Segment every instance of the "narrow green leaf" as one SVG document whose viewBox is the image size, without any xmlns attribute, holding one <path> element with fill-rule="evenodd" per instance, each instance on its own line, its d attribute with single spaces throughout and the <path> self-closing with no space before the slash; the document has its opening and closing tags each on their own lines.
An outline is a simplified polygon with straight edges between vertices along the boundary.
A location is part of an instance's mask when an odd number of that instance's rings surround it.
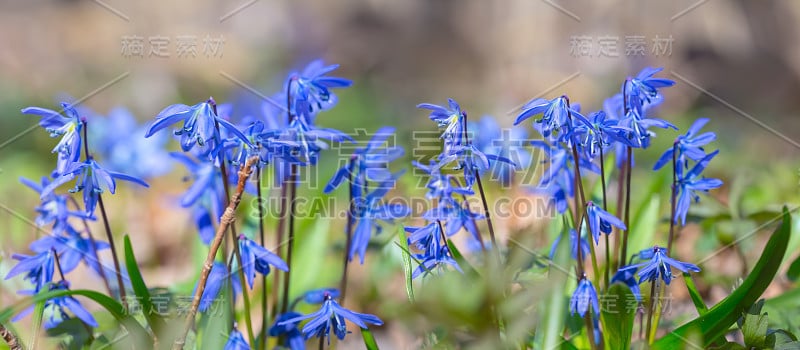
<svg viewBox="0 0 800 350">
<path fill-rule="evenodd" d="M 137 302 L 140 303 L 143 314 L 155 334 L 160 334 L 160 330 L 166 326 L 164 321 L 155 309 L 152 298 L 140 272 L 133 250 L 129 235 L 124 235 L 124 248 L 126 268 L 134 291 L 137 298 Z"/>
<path fill-rule="evenodd" d="M 35 306 L 33 316 L 33 324 L 32 337 L 29 343 L 35 348 L 38 341 L 40 337 L 40 332 L 42 328 L 43 319 L 43 315 L 45 307 L 45 299 L 36 303 Z M 38 293 L 41 294 L 46 294 L 48 290 L 43 290 Z"/>
<path fill-rule="evenodd" d="M 16 314 L 33 304 L 59 297 L 80 295 L 90 299 L 106 309 L 113 317 L 119 321 L 132 338 L 137 348 L 153 348 L 152 338 L 142 326 L 132 317 L 126 313 L 123 306 L 117 301 L 107 296 L 97 292 L 89 290 L 56 290 L 38 294 L 22 301 L 13 306 L 0 311 L 0 323 L 5 323 Z"/>
<path fill-rule="evenodd" d="M 634 300 L 634 296 L 629 287 L 620 283 L 613 283 L 606 293 L 606 298 L 609 302 L 605 305 L 601 305 L 601 320 L 603 327 L 603 334 L 606 346 L 610 349 L 630 349 L 633 326 L 636 310 L 628 305 L 628 300 Z"/>
<path fill-rule="evenodd" d="M 400 242 L 395 242 L 400 248 L 402 252 L 403 266 L 405 277 L 405 283 L 407 295 L 410 302 L 412 303 L 415 301 L 413 288 L 413 284 L 412 277 L 413 273 L 411 261 L 411 255 L 408 246 L 407 240 L 401 238 L 400 240 L 405 244 L 398 243 Z"/>
<path fill-rule="evenodd" d="M 683 273 L 683 277 L 689 293 L 693 303 L 699 315 L 704 315 L 708 310 L 708 308 L 702 298 L 702 297 L 697 289 L 691 276 L 689 273 Z"/>
<path fill-rule="evenodd" d="M 368 350 L 379 350 L 379 347 L 374 337 L 369 329 L 362 328 L 361 331 L 363 340 L 365 345 Z"/>
<path fill-rule="evenodd" d="M 791 235 L 791 217 L 785 206 L 783 212 L 782 222 L 769 240 L 759 260 L 747 278 L 734 292 L 713 307 L 705 314 L 698 317 L 666 335 L 652 344 L 651 349 L 670 349 L 681 348 L 685 338 L 690 331 L 696 329 L 702 332 L 704 339 L 703 347 L 707 346 L 726 332 L 731 325 L 737 321 L 744 311 L 757 300 L 771 282 L 777 272 L 786 251 L 786 247 Z"/>
<path fill-rule="evenodd" d="M 567 314 L 566 289 L 570 286 L 574 287 L 574 283 L 570 283 L 574 276 L 570 277 L 569 268 L 566 274 L 551 267 L 551 271 L 547 276 L 547 284 L 552 287 L 548 292 L 547 296 L 540 301 L 539 308 L 540 326 L 537 328 L 536 337 L 541 339 L 542 349 L 555 349 L 563 344 L 566 345 L 563 341 L 563 331 Z M 553 259 L 553 266 L 570 266 L 570 253 L 568 232 L 565 228 L 561 233 L 562 237 L 559 241 Z"/>
</svg>

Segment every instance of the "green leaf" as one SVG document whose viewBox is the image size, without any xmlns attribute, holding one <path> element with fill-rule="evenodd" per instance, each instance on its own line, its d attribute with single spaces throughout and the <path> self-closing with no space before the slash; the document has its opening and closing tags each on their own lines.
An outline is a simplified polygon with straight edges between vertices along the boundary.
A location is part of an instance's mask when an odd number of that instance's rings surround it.
<svg viewBox="0 0 800 350">
<path fill-rule="evenodd" d="M 794 341 L 792 342 L 786 343 L 778 345 L 775 346 L 774 350 L 800 350 L 800 341 Z"/>
<path fill-rule="evenodd" d="M 563 273 L 551 270 L 546 281 L 552 288 L 548 291 L 548 295 L 541 300 L 539 309 L 540 325 L 537 329 L 536 337 L 541 339 L 542 349 L 554 349 L 563 344 L 563 331 L 567 314 L 566 290 L 570 282 L 574 281 L 574 277 L 569 273 Z M 562 238 L 557 245 L 553 260 L 553 265 L 558 266 L 569 266 L 570 258 L 570 250 L 569 245 L 568 230 L 562 230 Z"/>
<path fill-rule="evenodd" d="M 34 347 L 36 347 L 38 340 L 39 342 L 40 335 L 39 335 L 42 328 L 43 319 L 43 315 L 45 307 L 45 300 L 40 301 L 36 302 L 33 315 L 33 326 L 32 337 L 30 343 Z M 43 289 L 39 294 L 45 294 L 49 291 Z"/>
<path fill-rule="evenodd" d="M 798 257 L 790 266 L 787 272 L 787 276 L 789 280 L 794 282 L 795 281 L 800 277 L 800 257 Z"/>
<path fill-rule="evenodd" d="M 702 297 L 697 289 L 695 284 L 690 274 L 688 273 L 683 273 L 683 277 L 691 298 L 694 305 L 699 315 L 704 315 L 708 310 L 708 308 L 702 298 Z"/>
<path fill-rule="evenodd" d="M 413 285 L 412 276 L 413 274 L 411 262 L 411 255 L 408 246 L 407 240 L 401 238 L 400 240 L 405 243 L 403 244 L 396 242 L 396 243 L 401 250 L 402 251 L 403 267 L 405 278 L 405 283 L 407 295 L 410 302 L 413 303 L 415 298 L 414 297 Z"/>
<path fill-rule="evenodd" d="M 480 275 L 477 271 L 464 257 L 452 241 L 452 240 L 448 239 L 447 242 L 448 249 L 452 255 L 453 258 L 465 272 L 466 275 L 475 276 Z"/>
<path fill-rule="evenodd" d="M 89 290 L 55 290 L 35 295 L 18 303 L 14 306 L 5 309 L 0 312 L 0 323 L 5 323 L 16 314 L 33 304 L 59 297 L 80 295 L 90 299 L 104 308 L 117 320 L 121 323 L 138 348 L 144 349 L 153 347 L 152 337 L 147 332 L 134 318 L 126 313 L 123 306 L 117 301 L 107 296 L 97 292 Z"/>
<path fill-rule="evenodd" d="M 379 350 L 379 347 L 374 337 L 369 329 L 363 328 L 361 330 L 363 340 L 365 345 L 368 350 Z"/>
<path fill-rule="evenodd" d="M 636 253 L 643 249 L 652 248 L 655 234 L 657 230 L 659 220 L 660 200 L 660 195 L 657 193 L 653 193 L 648 201 L 644 202 L 635 213 L 632 226 L 629 235 L 629 247 L 628 251 L 629 255 Z"/>
<path fill-rule="evenodd" d="M 133 250 L 129 236 L 125 234 L 124 242 L 125 263 L 132 286 L 145 318 L 155 334 L 159 335 L 161 330 L 165 328 L 165 322 L 155 309 L 152 298 L 140 272 Z"/>
<path fill-rule="evenodd" d="M 702 315 L 687 323 L 653 343 L 651 349 L 673 349 L 681 347 L 684 339 L 691 330 L 698 329 L 703 333 L 705 347 L 725 333 L 731 325 L 737 321 L 745 310 L 757 300 L 771 282 L 778 270 L 785 253 L 787 244 L 791 235 L 791 217 L 788 211 L 784 206 L 781 224 L 776 230 L 768 242 L 759 260 L 747 278 L 734 292 L 709 310 L 706 314 Z"/>
<path fill-rule="evenodd" d="M 606 346 L 610 349 L 630 349 L 633 326 L 635 315 L 635 308 L 628 307 L 628 300 L 634 300 L 634 296 L 629 287 L 620 283 L 613 283 L 606 293 L 606 300 L 613 301 L 601 306 L 601 320 L 604 330 L 603 334 Z"/>
<path fill-rule="evenodd" d="M 745 344 L 750 347 L 757 347 L 759 348 L 766 347 L 766 342 L 768 323 L 768 318 L 766 314 L 759 315 L 749 314 L 745 314 L 742 329 Z"/>
</svg>

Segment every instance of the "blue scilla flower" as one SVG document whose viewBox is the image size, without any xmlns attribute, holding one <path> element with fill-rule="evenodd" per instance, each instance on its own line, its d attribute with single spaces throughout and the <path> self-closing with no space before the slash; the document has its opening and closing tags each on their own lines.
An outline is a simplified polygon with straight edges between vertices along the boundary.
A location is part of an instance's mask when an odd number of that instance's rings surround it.
<svg viewBox="0 0 800 350">
<path fill-rule="evenodd" d="M 348 135 L 338 130 L 327 128 L 320 128 L 302 118 L 293 118 L 287 128 L 276 130 L 268 130 L 260 135 L 261 138 L 276 139 L 295 146 L 289 147 L 282 147 L 278 150 L 285 152 L 279 155 L 289 164 L 294 163 L 298 165 L 316 165 L 319 154 L 322 150 L 329 148 L 327 142 L 353 142 L 353 139 Z"/>
<path fill-rule="evenodd" d="M 570 314 L 577 314 L 584 318 L 590 307 L 596 318 L 599 317 L 600 310 L 599 305 L 598 297 L 595 289 L 591 282 L 584 276 L 583 276 L 579 282 L 577 287 L 570 300 Z"/>
<path fill-rule="evenodd" d="M 105 118 L 99 117 L 93 119 L 88 129 L 90 144 L 94 152 L 100 156 L 108 167 L 133 176 L 144 179 L 153 178 L 167 173 L 173 165 L 168 153 L 164 148 L 169 139 L 168 135 L 162 133 L 153 135 L 149 138 L 145 138 L 148 127 L 138 123 L 132 113 L 123 107 L 116 107 L 111 110 Z"/>
<path fill-rule="evenodd" d="M 539 98 L 535 99 L 525 104 L 516 119 L 513 125 L 518 125 L 523 121 L 537 115 L 542 114 L 541 118 L 534 120 L 534 124 L 538 124 L 537 128 L 546 139 L 554 133 L 560 137 L 569 132 L 571 117 L 576 118 L 585 124 L 589 121 L 581 114 L 576 106 L 570 106 L 567 96 L 561 96 L 550 100 Z"/>
<path fill-rule="evenodd" d="M 701 174 L 705 169 L 710 161 L 719 153 L 718 149 L 703 158 L 696 163 L 693 168 L 684 175 L 679 171 L 677 175 L 676 194 L 676 208 L 674 221 L 677 223 L 679 217 L 682 225 L 685 225 L 686 218 L 691 202 L 699 202 L 700 198 L 697 192 L 704 192 L 721 187 L 723 183 L 721 180 L 712 178 L 701 178 Z M 677 170 L 681 170 L 680 166 Z"/>
<path fill-rule="evenodd" d="M 453 161 L 457 161 L 456 170 L 463 170 L 465 182 L 467 187 L 471 187 L 474 183 L 476 178 L 476 173 L 483 173 L 489 169 L 492 164 L 502 163 L 513 168 L 516 165 L 511 160 L 500 156 L 490 154 L 486 154 L 479 149 L 474 144 L 470 143 L 468 144 L 455 146 L 450 148 L 448 157 L 442 158 L 442 163 L 446 164 Z"/>
<path fill-rule="evenodd" d="M 338 169 L 324 189 L 325 193 L 330 193 L 342 183 L 347 177 L 352 176 L 354 185 L 361 186 L 366 181 L 384 182 L 391 180 L 395 177 L 389 169 L 389 163 L 403 156 L 404 152 L 403 148 L 399 146 L 393 146 L 394 143 L 392 139 L 396 133 L 394 127 L 382 127 L 376 131 L 372 138 L 367 142 L 366 146 L 356 149 L 351 156 L 349 162 Z"/>
<path fill-rule="evenodd" d="M 490 116 L 484 116 L 477 122 L 472 122 L 468 123 L 468 128 L 472 137 L 472 144 L 482 152 L 509 159 L 514 165 L 504 162 L 492 162 L 490 170 L 491 178 L 498 181 L 505 186 L 510 185 L 514 172 L 529 167 L 531 162 L 531 155 L 525 146 L 529 143 L 527 131 L 521 127 L 517 127 L 505 129 L 501 129 L 494 118 Z"/>
<path fill-rule="evenodd" d="M 57 165 L 53 175 L 56 176 L 64 172 L 71 163 L 79 160 L 81 152 L 81 147 L 82 143 L 81 132 L 83 124 L 74 106 L 65 102 L 62 102 L 63 111 L 65 115 L 49 109 L 37 107 L 28 107 L 21 110 L 22 114 L 33 114 L 41 117 L 39 124 L 43 128 L 50 133 L 51 137 L 62 136 L 62 138 L 52 151 L 58 154 Z"/>
<path fill-rule="evenodd" d="M 630 109 L 623 119 L 618 124 L 630 130 L 624 138 L 626 145 L 637 148 L 649 148 L 651 137 L 656 134 L 648 129 L 651 127 L 656 127 L 664 129 L 671 128 L 677 131 L 677 127 L 670 123 L 661 119 L 649 117 L 645 117 L 642 112 L 636 109 Z"/>
<path fill-rule="evenodd" d="M 659 89 L 672 86 L 676 83 L 669 79 L 653 77 L 664 68 L 658 68 L 646 67 L 639 72 L 635 78 L 628 78 L 622 87 L 623 92 L 627 97 L 628 108 L 638 110 L 641 114 L 644 106 L 648 104 L 652 104 L 660 99 Z"/>
<path fill-rule="evenodd" d="M 237 329 L 235 325 L 231 331 L 227 341 L 223 349 L 226 350 L 248 350 L 252 348 L 250 346 L 244 338 L 243 334 Z"/>
<path fill-rule="evenodd" d="M 240 234 L 238 243 L 242 260 L 242 266 L 248 285 L 252 288 L 256 272 L 260 273 L 265 276 L 269 274 L 271 265 L 278 269 L 285 271 L 289 270 L 288 266 L 281 258 L 260 245 L 254 241 L 245 237 L 246 236 Z"/>
<path fill-rule="evenodd" d="M 242 292 L 242 287 L 238 278 L 233 278 L 226 265 L 220 262 L 215 262 L 212 267 L 202 294 L 198 310 L 204 312 L 213 306 L 216 301 L 219 294 L 223 287 L 227 287 L 227 283 L 232 283 L 234 303 L 237 295 Z M 197 284 L 192 293 L 196 292 Z"/>
<path fill-rule="evenodd" d="M 312 123 L 314 118 L 320 111 L 329 110 L 337 103 L 337 97 L 331 89 L 348 87 L 352 85 L 352 81 L 343 78 L 328 76 L 326 75 L 337 69 L 340 65 L 325 65 L 324 61 L 320 60 L 315 60 L 307 65 L 303 71 L 299 73 L 295 72 L 289 74 L 284 91 L 288 91 L 290 98 L 289 103 L 292 114 L 303 118 Z"/>
<path fill-rule="evenodd" d="M 180 143 L 183 151 L 187 152 L 197 147 L 197 154 L 201 156 L 209 156 L 215 150 L 222 140 L 217 124 L 236 137 L 240 138 L 244 143 L 249 143 L 246 136 L 233 124 L 217 115 L 215 111 L 216 102 L 211 99 L 192 106 L 177 104 L 168 106 L 157 115 L 156 120 L 147 131 L 144 137 L 150 137 L 159 131 L 171 125 L 182 122 L 182 126 L 174 131 L 175 136 L 180 136 Z"/>
<path fill-rule="evenodd" d="M 52 234 L 58 234 L 64 231 L 68 225 L 68 219 L 71 217 L 92 220 L 92 216 L 80 211 L 70 210 L 68 207 L 68 197 L 65 195 L 59 195 L 52 192 L 40 198 L 42 203 L 34 209 L 39 214 L 35 220 L 36 225 L 41 227 L 48 224 L 52 224 Z M 20 178 L 20 182 L 37 192 L 41 197 L 42 191 L 51 183 L 50 179 L 43 176 L 39 184 L 24 178 Z"/>
<path fill-rule="evenodd" d="M 696 161 L 703 159 L 706 155 L 705 151 L 702 147 L 716 139 L 716 134 L 712 132 L 699 133 L 700 129 L 710 120 L 706 118 L 698 118 L 687 131 L 686 134 L 678 136 L 674 142 L 674 146 L 669 148 L 663 153 L 654 166 L 653 170 L 658 170 L 666 164 L 672 161 L 674 151 L 677 149 L 678 153 L 676 157 L 679 166 L 685 166 L 689 159 Z"/>
<path fill-rule="evenodd" d="M 438 271 L 439 272 L 444 271 L 448 265 L 463 274 L 463 271 L 458 264 L 453 258 L 446 243 L 442 241 L 442 238 L 437 236 L 432 239 L 426 250 L 422 253 L 413 255 L 414 258 L 419 261 L 419 264 L 412 274 L 412 279 L 422 276 L 426 276 Z"/>
<path fill-rule="evenodd" d="M 649 261 L 634 265 L 632 267 L 641 268 L 638 272 L 639 280 L 640 284 L 648 281 L 653 282 L 661 278 L 666 284 L 670 284 L 672 277 L 671 269 L 675 268 L 683 272 L 700 272 L 700 268 L 693 264 L 679 261 L 671 258 L 666 255 L 667 249 L 655 245 L 652 250 L 653 254 Z"/>
<path fill-rule="evenodd" d="M 582 236 L 579 240 L 577 233 L 575 229 L 569 229 L 569 238 L 570 250 L 572 259 L 578 260 L 578 250 L 580 245 L 581 257 L 584 259 L 589 256 L 590 250 L 589 243 Z M 552 245 L 549 253 L 549 257 L 551 260 L 553 259 L 559 243 L 563 235 L 558 235 L 554 241 Z"/>
<path fill-rule="evenodd" d="M 32 252 L 39 253 L 45 253 L 54 249 L 59 256 L 59 260 L 61 271 L 66 274 L 74 270 L 78 265 L 82 261 L 96 272 L 102 274 L 102 268 L 98 260 L 96 252 L 110 248 L 109 244 L 105 242 L 95 240 L 94 242 L 89 238 L 85 238 L 71 226 L 66 226 L 63 235 L 51 235 L 45 236 L 31 243 L 29 247 Z"/>
<path fill-rule="evenodd" d="M 319 289 L 309 290 L 302 295 L 302 300 L 309 304 L 322 304 L 328 298 L 332 298 L 337 299 L 340 295 L 340 291 L 335 288 L 321 288 Z"/>
<path fill-rule="evenodd" d="M 61 297 L 52 298 L 45 301 L 44 313 L 46 316 L 44 320 L 44 325 L 45 329 L 50 329 L 55 327 L 64 321 L 71 319 L 67 311 L 71 312 L 77 318 L 90 327 L 95 328 L 99 326 L 93 316 L 82 306 L 78 300 L 71 296 L 59 296 Z M 67 281 L 62 281 L 50 285 L 50 291 L 61 290 L 65 290 L 69 289 L 69 285 Z M 34 305 L 21 312 L 12 319 L 13 322 L 17 322 L 34 311 Z"/>
<path fill-rule="evenodd" d="M 620 283 L 624 284 L 629 287 L 632 293 L 637 301 L 641 302 L 642 299 L 639 284 L 636 280 L 636 271 L 637 267 L 633 266 L 626 266 L 620 268 L 614 275 L 611 280 L 611 283 Z M 653 249 L 647 249 L 651 251 Z"/>
<path fill-rule="evenodd" d="M 608 235 L 612 232 L 612 226 L 622 230 L 626 230 L 626 227 L 623 222 L 613 215 L 607 212 L 593 203 L 594 202 L 588 202 L 586 209 L 586 214 L 590 230 L 594 238 L 596 244 L 599 244 L 600 233 Z"/>
<path fill-rule="evenodd" d="M 171 157 L 186 167 L 190 174 L 184 180 L 194 180 L 188 190 L 181 196 L 180 203 L 183 208 L 192 208 L 192 215 L 200 236 L 204 244 L 209 244 L 215 233 L 214 225 L 222 213 L 222 208 L 225 202 L 225 192 L 220 170 L 214 163 L 205 158 L 197 159 L 183 153 L 170 153 Z"/>
<path fill-rule="evenodd" d="M 580 146 L 585 156 L 590 159 L 596 158 L 599 152 L 615 142 L 620 142 L 627 143 L 628 141 L 626 136 L 632 131 L 625 127 L 618 125 L 620 120 L 609 118 L 605 111 L 597 111 L 589 114 L 587 118 L 590 122 L 587 124 L 579 124 L 575 128 L 573 137 Z"/>
<path fill-rule="evenodd" d="M 382 232 L 384 224 L 393 224 L 395 220 L 408 216 L 411 212 L 410 208 L 403 204 L 397 203 L 384 203 L 383 198 L 391 188 L 386 184 L 379 186 L 373 191 L 364 196 L 363 203 L 356 203 L 353 215 L 356 222 L 350 247 L 348 247 L 348 259 L 351 261 L 356 254 L 360 257 L 360 263 L 363 265 L 369 241 L 374 231 L 378 235 Z"/>
<path fill-rule="evenodd" d="M 285 325 L 293 323 L 297 323 L 304 320 L 311 320 L 303 326 L 302 331 L 306 339 L 308 339 L 315 336 L 319 338 L 327 337 L 330 342 L 330 333 L 332 329 L 338 339 L 343 340 L 348 332 L 346 326 L 345 319 L 364 329 L 368 329 L 367 324 L 371 324 L 380 326 L 384 323 L 377 317 L 373 315 L 360 313 L 348 310 L 341 306 L 336 302 L 331 294 L 327 294 L 321 308 L 317 311 L 308 315 L 295 317 L 279 323 L 277 325 Z"/>
<path fill-rule="evenodd" d="M 427 109 L 431 111 L 429 117 L 432 121 L 436 122 L 439 127 L 444 129 L 441 136 L 445 144 L 445 154 L 450 147 L 463 144 L 463 121 L 466 113 L 462 111 L 460 106 L 454 99 L 448 99 L 448 106 L 446 107 L 428 103 L 417 104 L 417 108 Z"/>
<path fill-rule="evenodd" d="M 404 228 L 407 233 L 409 233 L 407 240 L 409 246 L 414 246 L 417 250 L 424 251 L 428 250 L 429 247 L 434 241 L 439 239 L 440 228 L 438 221 L 434 221 L 422 227 L 409 226 Z"/>
<path fill-rule="evenodd" d="M 55 251 L 52 249 L 31 256 L 16 253 L 11 257 L 19 261 L 8 273 L 5 278 L 7 280 L 13 277 L 24 273 L 24 278 L 34 285 L 34 294 L 37 293 L 49 283 L 52 282 L 55 269 Z"/>
<path fill-rule="evenodd" d="M 114 195 L 116 188 L 116 180 L 122 180 L 135 183 L 145 187 L 150 187 L 142 180 L 132 176 L 104 169 L 95 161 L 91 157 L 83 162 L 76 162 L 69 165 L 61 175 L 43 189 L 40 196 L 43 198 L 49 195 L 56 188 L 67 182 L 77 178 L 74 188 L 69 191 L 72 193 L 83 191 L 83 199 L 86 213 L 89 215 L 93 214 L 99 197 L 103 192 L 108 191 Z"/>
<path fill-rule="evenodd" d="M 440 201 L 448 201 L 452 199 L 452 195 L 473 195 L 474 193 L 470 187 L 455 186 L 450 175 L 444 174 L 441 170 L 443 164 L 440 162 L 431 161 L 429 165 L 424 165 L 413 160 L 412 165 L 428 175 L 428 180 L 426 184 L 427 191 L 426 198 L 431 199 L 436 199 Z"/>
<path fill-rule="evenodd" d="M 291 350 L 305 350 L 305 340 L 298 327 L 300 321 L 286 322 L 288 320 L 296 319 L 303 316 L 299 313 L 290 311 L 277 316 L 274 323 L 269 330 L 269 335 L 273 337 L 283 337 L 284 341 L 283 346 L 288 348 Z"/>
<path fill-rule="evenodd" d="M 446 235 L 449 237 L 459 232 L 462 228 L 469 233 L 476 239 L 480 240 L 480 233 L 476 225 L 476 220 L 481 220 L 485 218 L 484 215 L 474 212 L 468 207 L 468 201 L 457 205 L 453 199 L 440 204 L 439 206 L 431 209 L 423 213 L 422 217 L 429 221 L 439 221 L 444 223 Z"/>
</svg>

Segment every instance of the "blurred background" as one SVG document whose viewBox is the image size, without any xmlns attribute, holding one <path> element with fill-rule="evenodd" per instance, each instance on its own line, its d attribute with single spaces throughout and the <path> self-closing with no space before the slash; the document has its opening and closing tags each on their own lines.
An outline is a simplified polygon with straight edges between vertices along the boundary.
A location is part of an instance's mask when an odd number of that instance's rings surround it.
<svg viewBox="0 0 800 350">
<path fill-rule="evenodd" d="M 515 1 L 415 0 L 278 1 L 234 0 L 211 2 L 180 1 L 62 0 L 0 1 L 0 209 L 0 272 L 5 275 L 13 252 L 25 252 L 37 230 L 25 222 L 36 216 L 37 194 L 19 184 L 19 176 L 37 179 L 51 170 L 54 158 L 50 151 L 56 142 L 36 126 L 37 118 L 20 114 L 20 109 L 32 105 L 58 110 L 58 96 L 70 95 L 101 115 L 118 105 L 128 108 L 141 123 L 152 120 L 163 107 L 176 103 L 193 104 L 213 96 L 219 101 L 257 101 L 278 91 L 287 72 L 319 57 L 342 66 L 335 74 L 355 81 L 354 87 L 339 91 L 339 106 L 321 115 L 317 123 L 353 134 L 356 127 L 374 130 L 385 124 L 399 127 L 399 142 L 410 150 L 412 130 L 436 130 L 425 112 L 414 108 L 420 102 L 443 104 L 449 96 L 459 101 L 471 116 L 494 115 L 503 126 L 511 126 L 520 105 L 534 97 L 552 97 L 567 94 L 587 111 L 601 108 L 603 100 L 617 92 L 622 81 L 647 66 L 665 67 L 661 75 L 678 83 L 665 92 L 666 100 L 658 115 L 685 130 L 697 116 L 712 119 L 706 128 L 718 133 L 716 145 L 722 150 L 709 174 L 747 185 L 750 208 L 797 199 L 800 134 L 800 44 L 800 1 L 629 1 L 521 0 Z M 176 282 L 192 286 L 197 257 L 203 255 L 187 214 L 174 201 L 186 187 L 180 181 L 186 170 L 176 165 L 170 175 L 152 181 L 150 190 L 125 189 L 109 203 L 120 233 L 131 233 L 148 284 L 168 287 Z M 390 245 L 369 264 L 355 267 L 351 303 L 360 303 L 358 310 L 385 315 L 405 301 L 399 255 Z M 412 328 L 389 322 L 379 337 L 391 339 L 398 348 L 417 347 Z M 677 133 L 665 131 L 652 150 L 646 151 L 639 166 L 645 170 Z M 509 218 L 500 222 L 506 235 L 525 234 L 534 218 Z M 17 300 L 18 282 L 1 281 L 0 306 Z M 308 277 L 307 286 L 322 286 L 338 281 L 338 270 Z M 709 299 L 720 299 L 730 288 L 699 282 Z M 339 220 L 330 219 L 332 229 L 321 232 L 340 251 Z M 718 244 L 735 239 L 716 232 L 702 249 L 713 251 Z M 738 265 L 710 278 L 729 282 L 741 275 Z M 729 187 L 715 194 L 723 205 L 728 204 Z M 87 277 L 83 286 L 100 288 L 99 282 Z M 543 237 L 541 249 L 547 250 L 549 239 Z M 326 181 L 333 168 L 319 175 Z M 752 262 L 757 250 L 744 257 Z M 640 171 L 642 184 L 649 173 Z M 320 225 L 309 220 L 308 228 Z"/>
</svg>

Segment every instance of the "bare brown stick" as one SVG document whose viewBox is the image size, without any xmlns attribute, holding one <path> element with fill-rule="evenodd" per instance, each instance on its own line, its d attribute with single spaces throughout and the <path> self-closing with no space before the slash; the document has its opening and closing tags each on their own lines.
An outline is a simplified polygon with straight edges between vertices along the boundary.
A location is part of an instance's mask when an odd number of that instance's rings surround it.
<svg viewBox="0 0 800 350">
<path fill-rule="evenodd" d="M 193 326 L 197 312 L 215 257 L 227 230 L 235 218 L 235 211 L 239 204 L 245 187 L 246 182 L 252 172 L 253 165 L 258 161 L 258 157 L 252 157 L 247 160 L 245 165 L 239 171 L 239 176 L 236 191 L 230 201 L 220 219 L 220 224 L 216 231 L 215 236 L 211 243 L 208 254 L 203 265 L 198 285 L 193 297 L 191 306 L 182 331 L 175 341 L 172 348 L 174 350 L 183 349 L 186 337 L 189 331 Z"/>
<path fill-rule="evenodd" d="M 8 345 L 11 350 L 25 350 L 19 338 L 8 329 L 1 324 L 0 325 L 0 337 L 2 337 Z"/>
</svg>

